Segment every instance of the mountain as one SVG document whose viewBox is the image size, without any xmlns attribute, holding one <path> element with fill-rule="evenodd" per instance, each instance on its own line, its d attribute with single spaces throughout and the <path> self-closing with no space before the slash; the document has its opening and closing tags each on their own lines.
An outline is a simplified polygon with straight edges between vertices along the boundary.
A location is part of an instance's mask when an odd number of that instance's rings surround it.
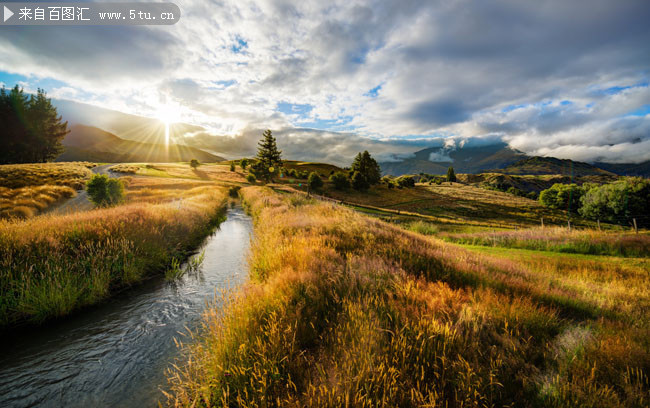
<svg viewBox="0 0 650 408">
<path fill-rule="evenodd" d="M 414 153 L 414 157 L 408 158 L 401 161 L 379 163 L 384 174 L 394 175 L 426 173 L 431 174 L 446 174 L 448 167 L 452 165 L 457 173 L 478 173 L 490 169 L 500 169 L 515 163 L 520 160 L 527 157 L 524 153 L 509 147 L 505 142 L 496 142 L 490 145 L 450 147 L 434 147 L 421 150 Z"/>
<path fill-rule="evenodd" d="M 622 163 L 618 164 L 598 162 L 594 164 L 595 166 L 608 171 L 619 175 L 630 176 L 637 176 L 650 177 L 650 160 L 644 162 L 636 164 L 632 163 Z"/>
<path fill-rule="evenodd" d="M 68 135 L 64 138 L 63 143 L 65 150 L 63 154 L 57 158 L 57 161 L 81 161 L 104 162 L 166 162 L 189 161 L 194 158 L 202 162 L 214 162 L 226 159 L 195 148 L 182 145 L 172 144 L 167 147 L 163 144 L 146 143 L 123 139 L 113 134 L 95 127 L 80 125 L 74 125 Z"/>
<path fill-rule="evenodd" d="M 590 164 L 566 159 L 559 159 L 552 157 L 547 157 L 535 156 L 521 160 L 502 169 L 492 171 L 498 173 L 518 175 L 565 175 L 579 177 L 583 176 L 606 175 L 614 175 L 613 173 L 602 169 Z"/>
</svg>

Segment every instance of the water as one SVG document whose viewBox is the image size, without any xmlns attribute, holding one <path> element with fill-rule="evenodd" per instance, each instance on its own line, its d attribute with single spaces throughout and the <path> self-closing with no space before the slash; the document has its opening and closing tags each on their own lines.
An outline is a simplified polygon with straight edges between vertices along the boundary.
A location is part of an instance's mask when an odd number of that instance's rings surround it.
<svg viewBox="0 0 650 408">
<path fill-rule="evenodd" d="M 207 301 L 212 301 L 216 290 L 241 283 L 247 275 L 246 259 L 252 228 L 251 219 L 238 207 L 228 210 L 227 219 L 203 245 L 205 256 L 200 272 L 185 275 L 174 283 L 155 279 L 115 297 L 107 302 L 53 325 L 2 339 L 0 362 L 0 407 L 152 407 L 164 399 L 159 387 L 166 385 L 165 370 L 180 354 L 173 339 L 183 337 L 178 333 L 197 326 Z"/>
</svg>

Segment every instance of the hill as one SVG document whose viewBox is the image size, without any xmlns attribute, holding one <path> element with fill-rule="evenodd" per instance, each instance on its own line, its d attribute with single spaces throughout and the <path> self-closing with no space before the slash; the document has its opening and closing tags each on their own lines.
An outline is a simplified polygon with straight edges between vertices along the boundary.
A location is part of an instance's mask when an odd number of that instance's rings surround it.
<svg viewBox="0 0 650 408">
<path fill-rule="evenodd" d="M 572 176 L 615 175 L 610 172 L 586 163 L 574 161 L 566 159 L 559 159 L 552 157 L 546 157 L 536 156 L 521 160 L 500 170 L 493 171 L 506 174 L 523 175 L 552 175 L 556 174 Z"/>
<path fill-rule="evenodd" d="M 595 166 L 605 170 L 619 175 L 632 176 L 637 176 L 650 177 L 650 160 L 640 163 L 606 163 L 600 162 L 594 163 Z"/>
<path fill-rule="evenodd" d="M 65 149 L 64 153 L 58 157 L 56 161 L 80 161 L 103 162 L 167 162 L 188 161 L 192 159 L 197 159 L 202 162 L 213 162 L 225 160 L 223 158 L 189 146 L 172 144 L 168 148 L 162 144 L 144 143 L 123 139 L 113 134 L 97 128 L 83 125 L 74 125 L 69 133 L 65 138 L 63 142 Z"/>
<path fill-rule="evenodd" d="M 500 169 L 512 164 L 526 157 L 524 153 L 511 148 L 506 143 L 500 142 L 489 145 L 475 146 L 463 146 L 450 148 L 446 147 L 434 147 L 421 150 L 414 153 L 414 157 L 404 159 L 403 161 L 387 162 L 380 163 L 383 173 L 390 175 L 417 174 L 421 172 L 431 174 L 446 174 L 448 167 L 453 166 L 457 173 L 478 173 L 490 169 Z"/>
</svg>

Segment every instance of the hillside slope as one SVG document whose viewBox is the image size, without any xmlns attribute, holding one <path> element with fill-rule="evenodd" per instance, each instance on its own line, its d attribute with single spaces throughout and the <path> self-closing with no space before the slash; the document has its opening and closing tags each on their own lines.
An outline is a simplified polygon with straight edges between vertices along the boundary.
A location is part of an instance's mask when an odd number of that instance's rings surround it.
<svg viewBox="0 0 650 408">
<path fill-rule="evenodd" d="M 469 146 L 450 149 L 443 147 L 436 147 L 424 149 L 414 153 L 414 157 L 405 159 L 403 161 L 387 162 L 380 163 L 383 173 L 390 175 L 415 174 L 422 172 L 430 174 L 446 174 L 448 167 L 453 166 L 457 173 L 478 173 L 490 169 L 500 169 L 516 162 L 527 156 L 523 153 L 511 148 L 504 143 L 496 143 L 491 145 L 479 146 Z"/>
<path fill-rule="evenodd" d="M 586 163 L 565 159 L 559 159 L 552 157 L 546 157 L 536 156 L 521 160 L 500 170 L 494 170 L 494 172 L 519 175 L 552 175 L 557 174 L 561 175 L 576 176 L 609 175 L 613 175 L 613 173 Z"/>
<path fill-rule="evenodd" d="M 171 144 L 167 149 L 164 145 L 138 142 L 123 139 L 113 134 L 94 127 L 82 125 L 76 125 L 71 128 L 71 132 L 64 139 L 65 152 L 56 161 L 80 161 L 103 162 L 165 162 L 188 161 L 192 159 L 197 159 L 202 162 L 213 162 L 225 160 L 223 158 L 195 148 L 182 145 Z"/>
</svg>

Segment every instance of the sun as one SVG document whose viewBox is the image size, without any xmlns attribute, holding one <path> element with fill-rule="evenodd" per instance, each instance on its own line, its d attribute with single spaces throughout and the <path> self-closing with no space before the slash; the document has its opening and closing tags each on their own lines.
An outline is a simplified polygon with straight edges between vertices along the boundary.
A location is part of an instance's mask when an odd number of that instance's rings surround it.
<svg viewBox="0 0 650 408">
<path fill-rule="evenodd" d="M 169 147 L 170 139 L 170 125 L 174 123 L 178 122 L 179 118 L 178 113 L 178 108 L 168 104 L 158 106 L 156 113 L 156 118 L 164 125 L 165 133 L 165 145 Z"/>
</svg>

